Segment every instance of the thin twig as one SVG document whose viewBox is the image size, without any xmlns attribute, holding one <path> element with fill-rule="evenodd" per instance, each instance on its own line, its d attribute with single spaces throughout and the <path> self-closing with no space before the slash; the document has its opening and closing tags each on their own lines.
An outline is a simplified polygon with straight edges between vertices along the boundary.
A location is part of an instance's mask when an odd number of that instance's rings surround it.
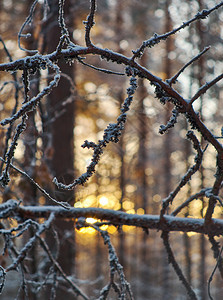
<svg viewBox="0 0 223 300">
<path fill-rule="evenodd" d="M 69 210 L 70 208 L 70 207 L 69 203 L 64 202 L 60 202 L 50 196 L 50 194 L 45 191 L 36 181 L 25 172 L 21 170 L 15 166 L 11 163 L 10 162 L 10 167 L 19 173 L 23 176 L 27 178 L 38 190 L 44 194 L 44 196 L 50 200 L 64 208 Z M 5 160 L 1 157 L 0 156 L 0 160 L 4 162 L 5 164 Z"/>
<path fill-rule="evenodd" d="M 156 32 L 153 37 L 143 42 L 142 45 L 136 50 L 131 52 L 133 52 L 132 60 L 133 60 L 138 57 L 141 57 L 146 47 L 152 47 L 159 43 L 161 40 L 165 40 L 170 36 L 174 34 L 188 26 L 195 21 L 196 21 L 199 19 L 204 19 L 211 13 L 219 8 L 223 5 L 223 1 L 217 5 L 209 10 L 205 9 L 200 12 L 199 12 L 191 19 L 189 21 L 183 22 L 183 24 L 169 32 L 159 35 Z"/>
<path fill-rule="evenodd" d="M 21 27 L 21 28 L 18 34 L 18 45 L 21 50 L 32 53 L 38 53 L 38 50 L 32 50 L 26 49 L 21 46 L 21 37 L 23 37 L 27 38 L 31 36 L 31 34 L 30 33 L 26 34 L 22 34 L 22 33 L 24 29 L 27 25 L 31 24 L 33 17 L 36 5 L 37 5 L 39 1 L 37 0 L 35 0 L 32 5 L 30 9 L 29 15 L 26 19 L 22 26 Z"/>
<path fill-rule="evenodd" d="M 174 76 L 167 80 L 166 80 L 170 86 L 171 86 L 171 85 L 176 83 L 177 79 L 180 75 L 182 73 L 183 73 L 186 68 L 190 65 L 197 60 L 212 47 L 209 46 L 207 47 L 205 47 L 203 51 L 201 51 L 198 55 L 193 58 L 180 69 Z"/>
<path fill-rule="evenodd" d="M 195 300 L 197 300 L 198 299 L 195 293 L 188 282 L 183 274 L 183 273 L 176 260 L 175 259 L 174 255 L 170 246 L 169 239 L 169 232 L 165 231 L 163 231 L 161 236 L 163 240 L 164 245 L 168 256 L 168 260 L 170 264 L 171 264 L 177 275 L 179 279 L 183 284 L 185 287 L 190 298 L 190 299 Z"/>
<path fill-rule="evenodd" d="M 191 196 L 184 202 L 175 209 L 171 214 L 172 216 L 176 216 L 181 210 L 189 205 L 189 203 L 196 199 L 198 199 L 205 196 L 206 191 L 208 191 L 212 189 L 210 188 L 205 188 L 207 189 L 203 189 L 197 193 Z"/>
<path fill-rule="evenodd" d="M 206 82 L 203 86 L 202 85 L 196 93 L 191 99 L 189 103 L 191 106 L 195 100 L 196 100 L 202 95 L 215 84 L 219 81 L 223 79 L 223 72 L 222 74 L 216 77 L 216 78 L 209 82 Z"/>
<path fill-rule="evenodd" d="M 121 113 L 117 119 L 117 122 L 112 124 L 110 123 L 104 131 L 103 139 L 98 141 L 98 144 L 86 140 L 82 146 L 84 148 L 93 149 L 94 152 L 92 156 L 91 162 L 88 166 L 86 172 L 77 178 L 72 183 L 68 185 L 58 182 L 57 178 L 54 178 L 53 181 L 59 189 L 72 190 L 78 185 L 83 185 L 94 173 L 97 165 L 103 152 L 104 148 L 111 142 L 117 143 L 118 142 L 125 125 L 127 116 L 126 114 L 129 110 L 133 100 L 133 96 L 136 90 L 137 86 L 137 82 L 134 69 L 130 68 L 127 72 L 131 73 L 130 83 L 130 87 L 127 88 L 127 97 L 124 102 L 121 108 Z"/>
<path fill-rule="evenodd" d="M 63 270 L 59 264 L 54 258 L 48 246 L 44 240 L 39 236 L 38 237 L 38 238 L 42 247 L 46 252 L 49 258 L 55 267 L 60 273 L 65 280 L 67 282 L 77 295 L 80 295 L 83 299 L 88 300 L 90 299 L 79 289 L 79 288 L 75 283 L 71 281 L 67 275 L 65 274 Z"/>
<path fill-rule="evenodd" d="M 94 66 L 87 63 L 83 61 L 84 58 L 77 57 L 78 61 L 82 64 L 95 70 L 98 71 L 109 74 L 118 75 L 124 76 L 125 74 L 126 73 L 122 73 L 109 70 L 97 67 Z"/>
<path fill-rule="evenodd" d="M 195 163 L 187 172 L 182 178 L 181 180 L 175 189 L 175 190 L 170 193 L 169 196 L 162 201 L 162 208 L 160 212 L 160 218 L 162 219 L 166 211 L 166 210 L 170 203 L 172 203 L 174 199 L 184 185 L 186 185 L 191 178 L 191 176 L 197 172 L 202 162 L 203 155 L 203 151 L 201 149 L 200 144 L 197 138 L 194 134 L 193 131 L 188 131 L 187 136 L 187 137 L 193 144 L 194 149 L 197 151 L 197 154 L 194 159 Z"/>
<path fill-rule="evenodd" d="M 213 279 L 213 277 L 217 268 L 219 264 L 222 259 L 221 255 L 223 251 L 223 245 L 221 249 L 219 252 L 218 258 L 215 266 L 208 280 L 208 294 L 210 299 L 213 300 L 215 299 L 213 297 L 212 299 L 211 292 L 211 283 Z"/>
<path fill-rule="evenodd" d="M 109 256 L 110 272 L 110 283 L 103 288 L 101 292 L 100 300 L 105 299 L 105 294 L 107 295 L 110 289 L 111 288 L 115 289 L 114 290 L 118 295 L 120 300 L 125 300 L 127 295 L 131 298 L 129 299 L 134 300 L 133 294 L 131 290 L 131 286 L 130 285 L 125 278 L 125 276 L 122 265 L 120 264 L 115 250 L 111 242 L 110 237 L 107 231 L 101 229 L 97 226 L 94 224 L 90 224 L 86 222 L 82 221 L 84 222 L 78 223 L 77 222 L 77 226 L 91 227 L 95 229 L 95 230 L 99 232 L 104 240 L 104 242 L 108 247 Z M 114 279 L 116 273 L 117 273 L 120 281 L 121 288 L 119 288 L 119 287 L 115 281 L 115 277 Z"/>
<path fill-rule="evenodd" d="M 33 237 L 31 237 L 25 245 L 20 251 L 18 256 L 11 265 L 7 267 L 5 271 L 8 272 L 12 270 L 15 270 L 20 263 L 24 260 L 26 256 L 28 251 L 32 248 L 36 241 L 37 237 L 38 237 L 49 228 L 51 224 L 55 217 L 55 213 L 51 213 L 49 217 L 44 223 L 39 225 L 39 229 L 36 232 Z"/>
</svg>

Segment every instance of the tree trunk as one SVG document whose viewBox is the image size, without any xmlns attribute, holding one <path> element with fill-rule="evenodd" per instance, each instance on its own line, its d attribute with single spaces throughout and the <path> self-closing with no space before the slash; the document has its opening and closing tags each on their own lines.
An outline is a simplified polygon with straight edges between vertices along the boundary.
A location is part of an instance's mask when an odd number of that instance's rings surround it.
<svg viewBox="0 0 223 300">
<path fill-rule="evenodd" d="M 52 174 L 60 181 L 66 184 L 68 184 L 72 182 L 74 178 L 74 137 L 73 133 L 74 125 L 74 114 L 75 110 L 74 103 L 74 98 L 70 101 L 64 102 L 71 96 L 71 86 L 69 81 L 63 74 L 69 77 L 71 81 L 74 81 L 74 67 L 69 65 L 65 61 L 59 64 L 62 75 L 59 84 L 48 96 L 47 106 L 48 105 L 50 139 L 48 146 L 51 150 L 52 155 L 50 156 L 49 165 Z M 74 270 L 75 260 L 75 245 L 74 226 L 73 221 L 57 220 L 54 224 L 55 229 L 58 234 L 60 245 L 58 256 L 58 261 L 65 273 L 68 275 L 72 274 Z M 49 0 L 49 4 L 52 15 L 47 25 L 45 35 L 47 52 L 50 53 L 56 49 L 60 36 L 60 29 L 57 22 L 58 16 L 58 1 L 54 0 Z M 55 192 L 55 198 L 59 201 L 69 202 L 72 206 L 74 203 L 74 195 L 73 191 L 63 191 L 56 189 Z M 64 20 L 69 29 L 73 29 L 73 16 L 69 14 L 70 8 L 70 1 L 65 1 L 65 11 L 64 15 L 68 16 L 70 20 Z M 66 288 L 61 288 L 59 283 L 58 287 L 56 300 L 62 299 L 66 296 L 66 300 L 71 299 L 75 299 L 67 292 Z M 48 237 L 48 243 L 52 246 L 56 243 L 51 233 Z M 49 75 L 53 75 L 51 72 Z"/>
</svg>

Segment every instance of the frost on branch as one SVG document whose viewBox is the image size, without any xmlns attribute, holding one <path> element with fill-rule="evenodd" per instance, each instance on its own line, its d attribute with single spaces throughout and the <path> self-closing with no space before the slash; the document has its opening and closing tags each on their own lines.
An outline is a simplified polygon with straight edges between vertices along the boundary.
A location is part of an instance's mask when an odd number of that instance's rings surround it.
<svg viewBox="0 0 223 300">
<path fill-rule="evenodd" d="M 73 234 L 74 227 L 79 230 L 90 227 L 100 234 L 108 251 L 108 277 L 104 287 L 97 291 L 99 299 L 107 299 L 113 292 L 120 299 L 133 299 L 133 293 L 125 276 L 123 267 L 113 245 L 109 231 L 102 230 L 103 226 L 113 226 L 122 233 L 123 226 L 133 226 L 146 232 L 154 229 L 162 232 L 163 243 L 170 263 L 191 299 L 198 298 L 179 265 L 171 246 L 169 238 L 170 232 L 182 232 L 189 241 L 187 233 L 192 232 L 207 235 L 216 261 L 216 266 L 222 275 L 222 249 L 217 239 L 222 233 L 223 224 L 221 220 L 213 218 L 215 209 L 222 208 L 223 156 L 222 136 L 216 138 L 212 126 L 202 118 L 202 114 L 195 109 L 197 101 L 210 93 L 210 89 L 223 79 L 223 73 L 196 88 L 196 83 L 192 82 L 191 86 L 196 89 L 190 96 L 176 84 L 180 75 L 195 62 L 199 63 L 211 46 L 193 49 L 200 54 L 181 62 L 182 67 L 173 76 L 166 80 L 157 77 L 146 60 L 139 60 L 147 49 L 153 60 L 151 48 L 162 42 L 166 43 L 174 35 L 178 39 L 178 33 L 192 23 L 200 22 L 223 5 L 223 1 L 210 9 L 204 9 L 189 20 L 176 27 L 168 29 L 162 34 L 155 33 L 144 41 L 138 49 L 132 51 L 133 55 L 129 57 L 125 55 L 125 51 L 116 52 L 103 46 L 99 43 L 93 44 L 94 27 L 96 32 L 101 32 L 95 25 L 97 1 L 91 0 L 83 30 L 85 36 L 84 45 L 73 44 L 66 23 L 65 0 L 58 0 L 58 14 L 54 20 L 59 28 L 60 38 L 52 53 L 41 54 L 21 47 L 21 38 L 30 38 L 30 34 L 23 34 L 24 28 L 32 23 L 36 9 L 43 2 L 44 23 L 52 13 L 48 8 L 48 1 L 40 1 L 35 0 L 19 33 L 19 47 L 32 55 L 14 61 L 0 38 L 9 62 L 0 65 L 0 70 L 4 72 L 12 72 L 13 80 L 2 84 L 0 88 L 1 93 L 12 83 L 15 88 L 15 104 L 10 114 L 3 114 L 2 126 L 8 126 L 4 152 L 2 156 L 1 177 L 2 190 L 8 188 L 11 199 L 0 206 L 1 227 L 0 232 L 3 238 L 3 256 L 9 254 L 9 264 L 0 267 L 0 292 L 3 288 L 7 271 L 18 270 L 22 277 L 21 288 L 25 294 L 29 285 L 36 291 L 41 291 L 49 284 L 51 288 L 51 299 L 55 298 L 57 287 L 65 282 L 69 291 L 75 298 L 90 299 L 79 287 L 79 282 L 73 274 L 68 276 L 59 263 L 59 250 L 53 251 L 47 241 L 48 232 L 54 236 L 58 249 L 71 234 L 64 231 L 60 240 L 54 226 L 61 218 L 64 222 L 71 220 Z M 58 188 L 69 190 L 79 185 L 83 185 L 94 173 L 104 151 L 109 143 L 125 143 L 125 138 L 121 139 L 127 120 L 128 112 L 131 107 L 133 100 L 142 104 L 140 111 L 142 118 L 137 125 L 154 127 L 155 121 L 145 111 L 144 98 L 152 103 L 151 96 L 157 98 L 164 107 L 171 103 L 172 113 L 166 124 L 160 126 L 159 134 L 164 134 L 170 129 L 179 136 L 174 127 L 178 123 L 182 125 L 179 115 L 185 120 L 186 135 L 195 151 L 194 162 L 190 165 L 191 152 L 185 159 L 185 171 L 176 175 L 175 188 L 163 194 L 163 187 L 146 186 L 150 180 L 150 175 L 141 179 L 137 167 L 133 164 L 133 177 L 124 178 L 127 172 L 123 163 L 119 178 L 121 190 L 120 203 L 129 202 L 137 212 L 143 209 L 137 198 L 143 188 L 143 205 L 154 204 L 154 194 L 157 188 L 162 207 L 157 203 L 157 215 L 141 215 L 134 213 L 92 207 L 84 208 L 73 208 L 68 202 L 58 201 L 50 195 L 47 184 L 51 185 L 51 176 L 46 185 L 48 190 L 44 189 L 44 179 L 30 175 L 24 171 L 23 160 L 15 160 L 15 151 L 22 136 L 29 127 L 29 112 L 35 111 L 41 119 L 43 133 L 49 124 L 57 121 L 57 116 L 46 121 L 42 112 L 43 99 L 53 91 L 62 76 L 60 62 L 73 63 L 80 62 L 83 73 L 88 68 L 111 75 L 127 75 L 129 79 L 129 86 L 126 91 L 127 95 L 121 107 L 119 116 L 105 127 L 102 139 L 96 142 L 85 140 L 81 147 L 91 149 L 93 153 L 91 161 L 85 172 L 68 185 L 62 184 L 55 177 L 54 182 Z M 149 142 L 149 155 L 154 155 L 155 161 L 151 163 L 153 170 L 158 169 L 151 182 L 164 175 L 164 165 L 158 165 L 155 160 L 159 160 L 158 153 L 154 153 L 153 138 L 143 136 L 142 132 L 135 138 L 140 140 L 138 145 L 144 173 L 150 172 L 150 165 L 148 168 L 145 151 L 145 142 Z M 9 190 L 14 181 L 9 182 L 11 171 L 26 178 L 35 192 L 41 194 L 34 206 L 24 206 L 24 190 L 17 185 L 16 192 Z M 214 148 L 213 156 L 216 160 L 211 167 L 213 171 L 208 186 L 204 180 L 197 190 L 193 189 L 192 179 L 205 167 L 204 154 L 208 146 Z M 36 246 L 50 266 L 48 272 L 35 274 L 30 278 L 26 272 L 32 251 Z M 37 92 L 32 93 L 31 86 L 34 74 L 41 74 L 43 70 L 52 71 L 53 75 L 48 77 Z M 125 68 L 125 73 L 114 71 L 87 63 L 87 55 L 105 59 L 102 63 L 109 63 L 112 69 L 116 70 L 117 64 Z M 149 90 L 144 85 L 145 95 L 135 94 L 137 86 L 137 77 L 143 78 L 143 82 L 148 82 L 155 87 L 155 93 L 148 96 Z M 190 206 L 199 206 L 200 202 L 208 207 L 202 207 L 203 218 L 192 218 Z M 50 159 L 38 151 L 38 163 Z M 102 27 L 101 34 L 108 38 L 112 31 Z M 117 29 L 117 41 L 121 44 L 123 38 Z M 115 91 L 117 85 L 112 80 L 108 82 Z M 53 202 L 58 206 L 46 206 L 46 200 Z M 162 114 L 163 106 L 155 112 L 158 117 Z M 143 238 L 143 244 L 146 248 L 147 236 L 138 235 Z M 19 248 L 15 242 L 20 238 L 24 238 Z M 64 109 L 70 100 L 66 99 L 61 105 Z M 127 12 L 117 11 L 119 19 Z M 43 145 L 46 141 L 45 137 L 37 138 Z M 88 223 L 87 218 L 94 218 L 95 224 Z M 21 104 L 17 93 L 23 91 Z M 126 162 L 123 154 L 118 162 Z M 199 79 L 205 82 L 208 76 L 202 74 L 204 78 Z M 131 187 L 136 188 L 134 192 L 127 192 Z M 187 185 L 187 195 L 182 189 Z M 117 5 L 124 1 L 113 1 Z M 160 148 L 166 143 L 159 142 Z M 15 185 L 20 181 L 15 177 Z M 209 287 L 213 276 L 209 277 Z M 183 153 L 181 144 L 178 149 Z M 137 117 L 134 111 L 134 122 Z M 157 140 L 163 138 L 155 136 Z M 35 164 L 37 171 L 39 165 Z M 121 209 L 126 209 L 121 204 Z M 39 281 L 35 283 L 37 276 Z M 163 154 L 162 148 L 159 153 Z M 180 212 L 182 217 L 177 216 Z M 196 79 L 192 76 L 192 81 Z M 140 263 L 145 264 L 145 260 Z"/>
<path fill-rule="evenodd" d="M 85 141 L 82 147 L 90 149 L 91 148 L 94 152 L 92 157 L 91 162 L 87 168 L 87 171 L 78 178 L 74 180 L 74 182 L 68 185 L 61 184 L 55 177 L 53 181 L 57 186 L 57 188 L 70 190 L 71 189 L 78 185 L 82 185 L 92 176 L 95 171 L 95 168 L 99 161 L 104 149 L 108 143 L 112 142 L 116 143 L 118 142 L 125 124 L 126 122 L 126 114 L 129 110 L 131 104 L 133 100 L 133 96 L 136 90 L 137 86 L 137 81 L 134 68 L 127 67 L 126 70 L 126 74 L 131 74 L 130 83 L 130 87 L 127 88 L 127 97 L 124 102 L 121 109 L 121 113 L 117 119 L 116 123 L 110 123 L 104 131 L 103 139 L 98 141 L 98 144 L 92 143 L 94 142 Z"/>
</svg>

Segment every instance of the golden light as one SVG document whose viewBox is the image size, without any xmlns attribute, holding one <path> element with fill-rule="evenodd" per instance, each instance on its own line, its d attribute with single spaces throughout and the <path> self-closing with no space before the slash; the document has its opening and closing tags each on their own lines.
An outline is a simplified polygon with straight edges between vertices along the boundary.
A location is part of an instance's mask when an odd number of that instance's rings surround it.
<svg viewBox="0 0 223 300">
<path fill-rule="evenodd" d="M 95 204 L 96 200 L 96 197 L 93 195 L 89 196 L 83 201 L 83 207 L 91 207 Z"/>
<path fill-rule="evenodd" d="M 137 210 L 137 214 L 142 215 L 145 213 L 144 209 L 140 208 L 138 209 Z"/>
<path fill-rule="evenodd" d="M 187 232 L 187 236 L 190 237 L 198 234 L 199 233 L 193 232 Z"/>
<path fill-rule="evenodd" d="M 85 228 L 83 228 L 79 229 L 79 232 L 83 234 L 90 234 L 91 235 L 96 234 L 97 231 L 93 228 L 89 227 Z"/>
<path fill-rule="evenodd" d="M 82 208 L 83 206 L 81 202 L 79 201 L 75 203 L 74 206 L 76 208 Z"/>
<path fill-rule="evenodd" d="M 136 190 L 136 186 L 134 185 L 127 185 L 126 188 L 126 192 L 131 193 L 132 193 Z"/>
<path fill-rule="evenodd" d="M 135 210 L 133 209 L 129 209 L 131 210 L 126 211 L 126 213 L 131 214 L 135 214 Z"/>
<path fill-rule="evenodd" d="M 97 222 L 97 219 L 91 218 L 86 218 L 86 222 L 90 224 L 95 224 L 93 223 Z"/>
<path fill-rule="evenodd" d="M 108 233 L 113 234 L 117 232 L 117 228 L 114 226 L 109 226 L 108 231 L 107 229 Z"/>
<path fill-rule="evenodd" d="M 84 85 L 84 89 L 89 93 L 95 93 L 97 88 L 95 84 L 91 82 L 86 82 Z"/>
<path fill-rule="evenodd" d="M 99 204 L 103 206 L 104 206 L 108 205 L 109 201 L 107 197 L 103 196 L 102 195 L 99 199 Z"/>
<path fill-rule="evenodd" d="M 222 212 L 222 207 L 218 206 L 216 206 L 214 211 L 213 216 L 215 218 L 221 218 Z"/>
<path fill-rule="evenodd" d="M 160 202 L 161 200 L 161 196 L 158 194 L 157 194 L 153 196 L 153 201 L 156 202 Z"/>
<path fill-rule="evenodd" d="M 97 200 L 98 204 L 104 208 L 108 209 L 112 209 L 116 210 L 120 209 L 120 204 L 119 199 L 113 194 L 115 193 L 103 193 L 105 194 L 98 195 Z"/>
<path fill-rule="evenodd" d="M 102 231 L 103 229 L 104 231 L 108 229 L 108 225 L 104 225 L 100 227 Z"/>
<path fill-rule="evenodd" d="M 128 232 L 134 230 L 135 228 L 136 227 L 132 226 L 123 225 L 122 228 L 123 232 Z"/>
<path fill-rule="evenodd" d="M 123 202 L 123 208 L 126 210 L 130 210 L 134 208 L 134 203 L 132 201 L 126 200 Z"/>
</svg>

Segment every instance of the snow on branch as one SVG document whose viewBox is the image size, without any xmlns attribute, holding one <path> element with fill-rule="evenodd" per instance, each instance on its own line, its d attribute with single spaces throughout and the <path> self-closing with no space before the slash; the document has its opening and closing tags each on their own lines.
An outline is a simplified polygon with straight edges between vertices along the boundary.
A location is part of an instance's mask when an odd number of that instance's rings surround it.
<svg viewBox="0 0 223 300">
<path fill-rule="evenodd" d="M 77 219 L 82 217 L 86 218 L 90 217 L 105 221 L 109 221 L 109 224 L 117 226 L 123 225 L 134 226 L 144 229 L 150 229 L 174 231 L 191 232 L 209 234 L 214 236 L 218 236 L 222 235 L 223 225 L 223 220 L 216 219 L 212 219 L 212 223 L 205 227 L 205 222 L 203 219 L 187 218 L 183 218 L 166 215 L 161 220 L 159 215 L 147 215 L 129 214 L 124 212 L 92 207 L 93 208 L 70 208 L 69 210 L 56 206 L 20 206 L 16 200 L 10 200 L 0 206 L 0 217 L 2 219 L 11 217 L 20 220 L 44 218 L 48 218 L 51 213 L 54 213 L 55 218 L 64 218 Z"/>
<path fill-rule="evenodd" d="M 21 28 L 18 35 L 19 48 L 34 55 L 29 56 L 13 61 L 2 39 L 0 41 L 9 60 L 8 63 L 0 64 L 0 72 L 12 72 L 15 88 L 15 104 L 10 116 L 0 121 L 1 126 L 8 126 L 4 152 L 2 160 L 0 183 L 5 188 L 10 181 L 9 173 L 10 167 L 27 178 L 44 196 L 57 204 L 57 206 L 22 206 L 20 202 L 12 199 L 0 205 L 0 220 L 6 220 L 13 219 L 19 223 L 6 229 L 2 224 L 0 232 L 4 239 L 4 253 L 9 252 L 12 263 L 6 268 L 0 267 L 0 293 L 3 288 L 7 272 L 12 270 L 25 269 L 24 263 L 28 253 L 38 241 L 44 252 L 52 263 L 55 277 L 59 274 L 66 281 L 73 292 L 86 300 L 89 299 L 65 273 L 52 253 L 44 238 L 45 233 L 49 230 L 56 219 L 69 219 L 74 221 L 76 228 L 91 227 L 99 232 L 108 248 L 109 256 L 110 282 L 101 290 L 99 299 L 105 299 L 112 288 L 120 299 L 133 298 L 130 286 L 125 277 L 124 272 L 107 231 L 103 231 L 101 227 L 105 222 L 108 226 L 113 225 L 119 228 L 123 225 L 139 227 L 146 231 L 155 229 L 162 231 L 162 238 L 170 262 L 179 278 L 183 283 L 191 299 L 197 299 L 196 295 L 186 280 L 175 258 L 170 245 L 169 232 L 193 232 L 208 235 L 216 261 L 216 267 L 213 271 L 218 267 L 222 275 L 222 250 L 213 237 L 222 236 L 223 228 L 223 221 L 219 219 L 213 219 L 214 210 L 217 204 L 223 205 L 219 194 L 223 180 L 223 146 L 205 123 L 192 104 L 223 78 L 222 73 L 200 87 L 190 99 L 185 99 L 184 95 L 176 90 L 172 86 L 187 67 L 200 58 L 211 47 L 207 47 L 187 63 L 172 77 L 164 81 L 137 61 L 143 54 L 145 50 L 154 46 L 198 20 L 206 19 L 212 12 L 223 6 L 223 1 L 209 9 L 205 9 L 198 13 L 191 19 L 174 29 L 163 34 L 154 34 L 151 38 L 144 41 L 138 49 L 132 51 L 133 55 L 129 57 L 109 49 L 97 46 L 92 43 L 91 32 L 94 25 L 97 4 L 97 0 L 91 0 L 89 13 L 85 22 L 85 46 L 75 45 L 71 42 L 64 15 L 64 6 L 65 0 L 59 0 L 58 10 L 59 14 L 58 22 L 61 32 L 60 40 L 54 52 L 43 55 L 36 50 L 28 50 L 21 47 L 21 38 L 28 38 L 30 34 L 23 34 L 24 28 L 32 23 L 35 9 L 39 1 L 35 0 L 32 5 L 29 14 Z M 123 103 L 115 123 L 110 123 L 104 130 L 103 139 L 96 143 L 85 140 L 82 147 L 93 150 L 92 160 L 85 173 L 81 175 L 69 185 L 61 184 L 55 177 L 53 181 L 59 189 L 71 190 L 78 185 L 82 185 L 93 175 L 105 148 L 111 142 L 118 143 L 127 119 L 127 113 L 130 109 L 137 86 L 137 79 L 142 78 L 148 81 L 154 88 L 154 96 L 164 105 L 170 103 L 173 107 L 171 116 L 166 125 L 160 125 L 161 134 L 174 127 L 180 114 L 183 115 L 189 126 L 192 130 L 188 130 L 187 137 L 191 142 L 196 153 L 194 164 L 179 181 L 175 189 L 163 200 L 160 215 L 148 215 L 128 214 L 124 212 L 98 208 L 74 208 L 53 198 L 25 172 L 15 167 L 12 163 L 18 142 L 27 125 L 28 112 L 36 110 L 44 97 L 50 94 L 57 85 L 61 77 L 61 73 L 58 61 L 72 62 L 75 60 L 87 67 L 113 75 L 125 75 L 130 78 L 127 90 L 127 96 Z M 216 149 L 216 170 L 214 183 L 212 187 L 204 188 L 181 203 L 170 215 L 166 215 L 167 209 L 183 187 L 201 167 L 204 150 L 192 129 L 198 132 L 204 140 Z M 208 203 L 205 219 L 175 217 L 182 209 L 203 196 L 207 197 Z M 45 87 L 34 96 L 30 96 L 30 75 L 45 69 L 50 69 L 54 72 L 53 79 L 47 83 Z M 96 67 L 84 62 L 85 57 L 89 55 L 95 55 L 108 62 L 120 64 L 125 68 L 125 74 Z M 32 227 L 33 234 L 18 251 L 12 241 L 26 233 Z M 16 74 L 17 70 L 22 70 L 23 96 L 23 101 L 19 106 L 18 93 L 21 88 Z M 97 224 L 90 224 L 85 220 L 89 217 L 98 219 Z M 45 19 L 48 5 L 44 0 L 44 9 Z M 16 122 L 18 122 L 13 137 L 12 128 Z M 114 281 L 118 275 L 119 285 Z M 40 218 L 46 219 L 43 223 L 39 222 Z M 6 83 L 0 89 L 3 90 Z"/>
</svg>

